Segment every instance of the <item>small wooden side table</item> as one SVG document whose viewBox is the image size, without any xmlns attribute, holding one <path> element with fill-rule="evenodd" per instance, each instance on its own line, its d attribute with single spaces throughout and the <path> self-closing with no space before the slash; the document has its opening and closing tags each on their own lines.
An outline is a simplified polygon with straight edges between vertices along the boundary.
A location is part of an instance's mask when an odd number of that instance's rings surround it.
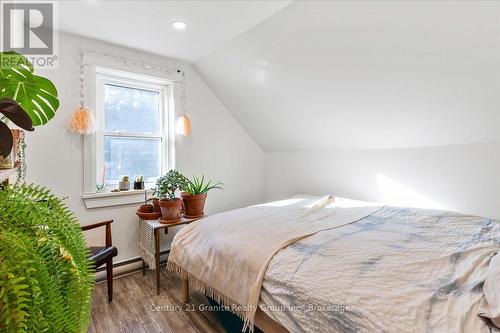
<svg viewBox="0 0 500 333">
<path fill-rule="evenodd" d="M 168 234 L 168 228 L 174 227 L 182 225 L 186 225 L 193 222 L 207 217 L 207 214 L 197 218 L 189 218 L 181 217 L 181 220 L 177 222 L 168 224 L 163 224 L 156 220 L 144 220 L 144 222 L 148 223 L 152 228 L 154 232 L 155 254 L 155 267 L 157 295 L 161 294 L 160 293 L 160 238 L 161 230 L 164 230 L 164 234 Z M 141 257 L 142 263 L 143 276 L 145 275 L 146 267 L 145 261 Z M 169 250 L 162 252 L 164 253 L 168 253 L 171 251 Z"/>
</svg>

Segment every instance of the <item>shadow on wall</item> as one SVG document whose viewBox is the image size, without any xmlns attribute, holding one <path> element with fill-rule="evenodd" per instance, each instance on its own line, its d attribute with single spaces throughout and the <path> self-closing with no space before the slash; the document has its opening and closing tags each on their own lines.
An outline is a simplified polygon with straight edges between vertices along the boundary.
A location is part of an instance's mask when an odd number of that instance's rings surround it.
<svg viewBox="0 0 500 333">
<path fill-rule="evenodd" d="M 394 206 L 399 206 L 434 209 L 444 209 L 444 207 L 438 203 L 418 193 L 404 185 L 382 174 L 377 174 L 377 185 L 382 198 L 382 203 Z"/>
</svg>

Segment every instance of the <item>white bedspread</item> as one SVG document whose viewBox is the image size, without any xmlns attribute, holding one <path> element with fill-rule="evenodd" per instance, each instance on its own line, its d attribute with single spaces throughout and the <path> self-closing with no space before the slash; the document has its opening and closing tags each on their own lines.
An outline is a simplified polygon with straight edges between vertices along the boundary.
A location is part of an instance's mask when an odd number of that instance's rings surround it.
<svg viewBox="0 0 500 333">
<path fill-rule="evenodd" d="M 495 313 L 494 299 L 500 295 L 490 295 L 490 310 L 483 293 L 483 287 L 491 260 L 500 248 L 500 223 L 494 220 L 448 212 L 405 208 L 385 207 L 380 210 L 354 223 L 333 229 L 322 231 L 294 243 L 277 253 L 270 263 L 263 282 L 259 305 L 268 314 L 291 332 L 368 332 L 393 332 L 397 333 L 446 332 L 485 333 L 494 331 L 478 313 Z M 337 205 L 357 206 L 361 203 L 347 200 L 337 200 Z M 489 292 L 499 289 L 498 285 L 488 287 Z M 328 210 L 339 210 L 333 205 Z M 490 279 L 490 284 L 499 283 Z M 498 315 L 498 302 L 495 311 Z"/>
<path fill-rule="evenodd" d="M 188 225 L 175 235 L 167 268 L 176 271 L 184 277 L 189 277 L 190 285 L 229 307 L 244 320 L 246 326 L 253 330 L 254 317 L 260 295 L 261 285 L 269 262 L 279 250 L 298 240 L 323 230 L 337 228 L 361 219 L 377 211 L 381 207 L 355 207 L 334 209 L 322 209 L 323 205 L 328 202 L 328 198 L 316 199 L 293 198 L 289 200 L 265 205 L 254 206 L 215 215 Z"/>
</svg>

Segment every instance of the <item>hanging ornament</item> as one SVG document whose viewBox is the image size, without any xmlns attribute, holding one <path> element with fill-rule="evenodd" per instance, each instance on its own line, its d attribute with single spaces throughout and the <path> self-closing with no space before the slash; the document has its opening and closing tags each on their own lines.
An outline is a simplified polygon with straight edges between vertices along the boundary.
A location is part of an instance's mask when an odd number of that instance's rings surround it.
<svg viewBox="0 0 500 333">
<path fill-rule="evenodd" d="M 77 108 L 74 112 L 70 121 L 69 130 L 74 133 L 78 134 L 87 135 L 94 133 L 95 129 L 95 122 L 93 114 L 89 109 L 81 106 Z"/>
<path fill-rule="evenodd" d="M 185 74 L 182 70 L 178 70 L 179 74 L 180 72 L 182 76 L 181 87 L 181 103 L 182 107 L 183 115 L 178 118 L 176 124 L 176 132 L 180 135 L 185 136 L 189 136 L 191 133 L 191 122 L 187 114 L 186 109 L 186 103 Z"/>
<path fill-rule="evenodd" d="M 84 70 L 83 59 L 80 72 L 80 83 L 81 87 L 80 102 L 80 106 L 74 111 L 69 124 L 69 130 L 74 133 L 84 135 L 89 135 L 95 132 L 96 128 L 96 124 L 93 113 L 90 109 L 84 107 Z"/>
<path fill-rule="evenodd" d="M 191 133 L 191 122 L 188 116 L 186 115 L 182 115 L 182 116 L 178 118 L 176 125 L 176 132 L 180 135 L 185 136 L 189 136 Z"/>
</svg>

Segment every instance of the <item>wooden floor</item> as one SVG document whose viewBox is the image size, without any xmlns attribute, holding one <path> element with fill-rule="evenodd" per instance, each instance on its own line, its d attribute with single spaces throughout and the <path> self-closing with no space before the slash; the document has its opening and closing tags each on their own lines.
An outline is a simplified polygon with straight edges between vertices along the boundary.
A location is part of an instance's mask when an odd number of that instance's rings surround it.
<svg viewBox="0 0 500 333">
<path fill-rule="evenodd" d="M 153 272 L 148 271 L 144 277 L 141 272 L 123 277 L 114 280 L 114 298 L 113 303 L 107 303 L 106 283 L 99 283 L 95 287 L 91 314 L 92 318 L 88 333 L 143 332 L 161 332 L 186 333 L 197 332 L 202 333 L 225 332 L 213 315 L 207 311 L 201 311 L 204 305 L 208 304 L 206 297 L 199 292 L 190 292 L 190 306 L 183 305 L 180 300 L 181 280 L 173 273 L 165 272 L 162 276 L 161 285 L 162 289 L 160 295 L 156 296 L 156 291 Z M 151 307 L 163 306 L 163 311 L 157 311 Z"/>
</svg>

